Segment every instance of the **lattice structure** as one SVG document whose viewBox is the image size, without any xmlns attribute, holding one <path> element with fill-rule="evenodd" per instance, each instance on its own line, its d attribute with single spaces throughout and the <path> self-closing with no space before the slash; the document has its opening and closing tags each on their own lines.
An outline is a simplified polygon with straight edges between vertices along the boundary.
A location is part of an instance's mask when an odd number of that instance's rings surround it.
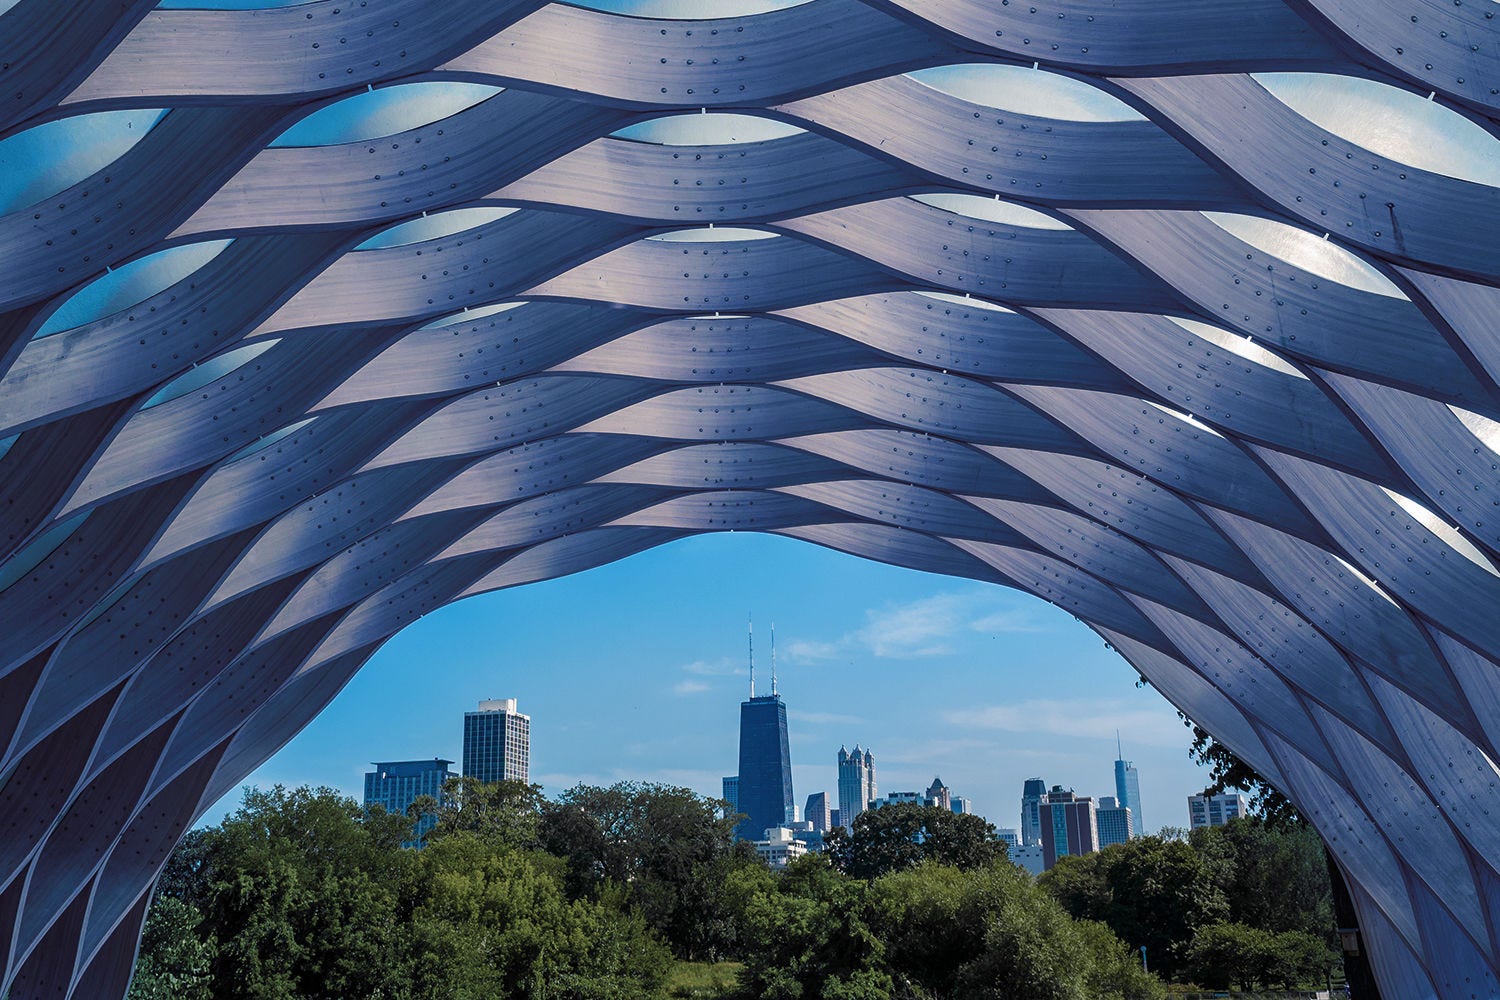
<svg viewBox="0 0 1500 1000">
<path fill-rule="evenodd" d="M 522 0 L 326 0 L 262 11 L 153 10 L 153 0 L 0 1 L 0 511 L 0 994 L 110 998 L 123 994 L 153 877 L 182 830 L 316 714 L 381 642 L 416 617 L 462 596 L 575 572 L 696 531 L 773 531 L 874 559 L 1018 587 L 1076 613 L 1169 697 L 1290 794 L 1332 846 L 1354 886 L 1367 947 L 1389 998 L 1500 995 L 1500 715 L 1499 436 L 1500 188 L 1384 153 L 1281 98 L 1267 73 L 1294 71 L 1376 81 L 1477 135 L 1492 164 L 1500 103 L 1500 5 L 1485 0 L 832 0 L 712 21 L 656 20 Z M 911 72 L 962 64 L 1072 84 L 1128 112 L 1053 116 L 975 101 Z M 317 111 L 410 84 L 487 95 L 437 119 L 318 140 Z M 752 115 L 775 136 L 700 146 L 651 140 L 654 118 L 707 108 Z"/>
</svg>

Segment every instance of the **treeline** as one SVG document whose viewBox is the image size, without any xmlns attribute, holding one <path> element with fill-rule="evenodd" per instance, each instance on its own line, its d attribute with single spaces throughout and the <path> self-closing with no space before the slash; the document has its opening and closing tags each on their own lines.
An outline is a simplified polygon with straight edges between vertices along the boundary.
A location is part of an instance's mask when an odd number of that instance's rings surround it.
<svg viewBox="0 0 1500 1000">
<path fill-rule="evenodd" d="M 1075 918 L 1099 921 L 1137 948 L 1144 946 L 1150 967 L 1164 977 L 1215 989 L 1287 989 L 1322 984 L 1338 963 L 1329 872 L 1322 843 L 1310 828 L 1292 823 L 1270 824 L 1252 816 L 1222 826 L 1141 838 L 1082 857 L 1064 857 L 1038 883 Z"/>
<path fill-rule="evenodd" d="M 172 856 L 150 908 L 131 1000 L 494 1000 L 638 1000 L 704 995 L 673 984 L 684 963 L 735 962 L 736 985 L 713 996 L 783 1000 L 1155 1000 L 1165 995 L 1161 980 L 1142 971 L 1132 919 L 1157 934 L 1149 911 L 1126 919 L 1125 889 L 1152 865 L 1077 859 L 1040 884 L 1010 863 L 986 822 L 918 806 L 890 807 L 862 815 L 851 836 L 833 835 L 828 853 L 799 859 L 782 874 L 767 869 L 749 844 L 732 840 L 733 820 L 687 789 L 628 783 L 605 788 L 579 786 L 547 801 L 535 785 L 484 785 L 464 779 L 441 807 L 429 800 L 413 807 L 438 813 L 421 851 L 400 848 L 413 834 L 412 818 L 364 811 L 356 802 L 329 789 L 247 790 L 242 806 L 217 826 L 192 832 Z M 1195 906 L 1190 919 L 1161 939 L 1168 973 L 1181 971 L 1201 933 L 1242 919 L 1259 928 L 1269 920 L 1229 904 L 1239 863 L 1231 852 L 1152 839 L 1170 853 L 1187 851 L 1211 873 L 1201 885 L 1224 905 Z"/>
</svg>

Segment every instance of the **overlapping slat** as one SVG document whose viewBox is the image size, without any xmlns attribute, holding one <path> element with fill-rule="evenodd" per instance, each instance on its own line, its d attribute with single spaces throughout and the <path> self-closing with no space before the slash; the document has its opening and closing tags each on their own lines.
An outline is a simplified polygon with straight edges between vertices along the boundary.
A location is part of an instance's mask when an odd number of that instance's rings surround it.
<svg viewBox="0 0 1500 1000">
<path fill-rule="evenodd" d="M 1500 757 L 1500 640 L 1496 536 L 1500 188 L 1402 162 L 1306 119 L 1249 73 L 1293 70 L 1368 79 L 1416 93 L 1500 136 L 1500 34 L 1493 3 L 1426 0 L 815 0 L 765 14 L 701 21 L 630 17 L 537 0 L 323 0 L 266 10 L 153 10 L 150 3 L 21 1 L 0 15 L 0 140 L 72 116 L 114 109 L 172 109 L 112 163 L 0 215 L 0 952 L 0 994 L 108 999 L 123 994 L 151 880 L 181 830 L 316 714 L 381 643 L 406 623 L 456 598 L 582 570 L 697 531 L 768 530 L 872 559 L 1017 587 L 1079 615 L 1170 699 L 1286 790 L 1325 836 L 1353 883 L 1368 952 L 1392 997 L 1486 997 L 1500 992 L 1500 844 L 1492 833 Z M 292 125 L 376 88 L 458 82 L 504 88 L 436 119 L 321 146 L 275 142 Z M 927 74 L 1003 69 L 1020 90 L 1094 86 L 1103 117 L 976 103 Z M 655 120 L 714 108 L 777 122 L 777 139 L 655 143 Z M 122 266 L 198 242 L 209 263 L 131 298 Z M 407 241 L 381 235 L 406 222 L 445 234 Z"/>
</svg>

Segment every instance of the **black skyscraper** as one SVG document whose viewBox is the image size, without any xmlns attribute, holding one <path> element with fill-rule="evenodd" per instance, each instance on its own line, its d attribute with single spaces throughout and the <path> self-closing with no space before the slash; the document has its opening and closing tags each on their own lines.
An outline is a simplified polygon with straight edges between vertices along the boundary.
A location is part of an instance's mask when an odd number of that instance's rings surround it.
<svg viewBox="0 0 1500 1000">
<path fill-rule="evenodd" d="M 736 835 L 742 839 L 763 840 L 765 829 L 785 825 L 792 820 L 794 798 L 791 771 L 786 707 L 777 693 L 769 696 L 753 697 L 741 703 L 739 758 L 738 810 L 746 816 L 737 828 Z"/>
</svg>

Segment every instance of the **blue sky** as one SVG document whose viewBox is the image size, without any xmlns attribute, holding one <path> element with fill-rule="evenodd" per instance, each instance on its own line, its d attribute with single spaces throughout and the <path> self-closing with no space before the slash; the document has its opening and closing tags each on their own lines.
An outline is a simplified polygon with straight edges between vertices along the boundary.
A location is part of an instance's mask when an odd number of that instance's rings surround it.
<svg viewBox="0 0 1500 1000">
<path fill-rule="evenodd" d="M 1004 588 L 881 565 L 778 536 L 738 533 L 688 538 L 582 574 L 472 598 L 428 615 L 388 641 L 321 716 L 247 780 L 250 784 L 326 784 L 358 796 L 369 761 L 440 756 L 460 760 L 462 713 L 484 698 L 516 697 L 532 721 L 532 778 L 554 794 L 573 784 L 635 779 L 677 783 L 717 797 L 722 775 L 736 771 L 738 703 L 746 695 L 746 614 L 755 614 L 758 689 L 769 684 L 770 624 L 776 622 L 780 690 L 788 706 L 797 802 L 816 790 L 836 791 L 835 755 L 841 744 L 873 747 L 880 793 L 923 788 L 937 775 L 998 826 L 1016 826 L 1022 780 L 1033 775 L 1097 796 L 1112 794 L 1116 727 L 1140 770 L 1146 825 L 1186 825 L 1185 796 L 1201 789 L 1207 774 L 1186 759 L 1188 733 L 1169 704 L 1152 688 L 1136 688 L 1136 673 L 1075 618 L 1037 599 Z M 203 822 L 215 822 L 239 800 L 237 791 L 211 809 Z"/>
</svg>

